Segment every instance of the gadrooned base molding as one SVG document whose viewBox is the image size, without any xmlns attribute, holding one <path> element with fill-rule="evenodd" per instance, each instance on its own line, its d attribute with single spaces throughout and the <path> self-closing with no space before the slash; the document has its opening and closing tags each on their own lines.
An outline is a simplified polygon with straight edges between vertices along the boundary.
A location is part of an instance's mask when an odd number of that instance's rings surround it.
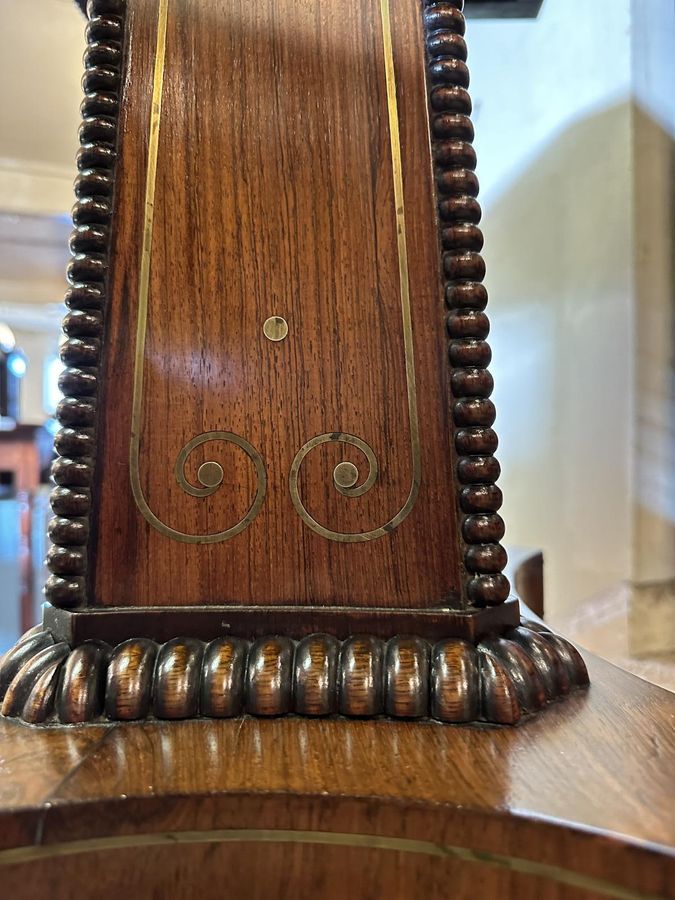
<svg viewBox="0 0 675 900">
<path fill-rule="evenodd" d="M 106 720 L 221 718 L 243 715 L 270 716 L 280 715 L 427 718 L 449 723 L 483 722 L 509 725 L 588 684 L 587 669 L 577 649 L 539 624 L 525 621 L 521 626 L 474 644 L 453 637 L 433 644 L 416 637 L 396 637 L 386 641 L 370 636 L 355 636 L 343 641 L 321 633 L 298 640 L 274 636 L 251 641 L 227 636 L 206 643 L 193 638 L 176 638 L 161 645 L 147 639 L 130 639 L 114 647 L 92 640 L 73 648 L 40 625 L 28 631 L 0 662 L 1 714 L 32 724 L 68 724 Z"/>
</svg>

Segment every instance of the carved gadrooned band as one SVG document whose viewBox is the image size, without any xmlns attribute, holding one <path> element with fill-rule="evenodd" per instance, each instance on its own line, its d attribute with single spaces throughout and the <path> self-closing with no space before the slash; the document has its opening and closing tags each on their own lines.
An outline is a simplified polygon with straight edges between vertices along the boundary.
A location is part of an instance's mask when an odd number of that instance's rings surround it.
<svg viewBox="0 0 675 900">
<path fill-rule="evenodd" d="M 496 415 L 490 396 L 494 383 L 487 369 L 492 353 L 486 341 L 490 324 L 484 311 L 488 300 L 483 281 L 486 266 L 480 254 L 484 237 L 478 226 L 482 213 L 477 198 L 476 157 L 472 144 L 474 134 L 470 116 L 469 75 L 462 0 L 425 2 L 423 15 L 427 54 L 427 77 L 431 136 L 439 218 L 447 316 L 457 475 L 459 483 L 459 512 L 464 549 L 466 599 L 475 606 L 496 605 L 506 601 L 511 587 L 503 572 L 508 556 L 499 542 L 504 534 L 504 523 L 498 512 L 503 498 L 495 483 L 501 471 L 494 454 L 498 441 L 492 426 Z"/>
<path fill-rule="evenodd" d="M 576 648 L 538 624 L 526 623 L 501 635 L 473 643 L 453 638 L 430 643 L 418 637 L 396 637 L 387 641 L 371 636 L 355 636 L 342 641 L 325 634 L 313 634 L 298 641 L 276 635 L 252 641 L 226 636 L 207 643 L 193 638 L 176 638 L 164 644 L 141 638 L 128 640 L 114 647 L 91 640 L 72 648 L 40 625 L 26 634 L 3 659 L 0 668 L 1 715 L 17 717 L 30 724 L 145 719 L 224 718 L 242 715 L 277 716 L 293 713 L 308 716 L 341 715 L 355 717 L 429 718 L 448 723 L 481 721 L 513 725 L 523 717 L 589 683 L 586 668 Z"/>
<path fill-rule="evenodd" d="M 107 260 L 109 250 L 116 152 L 118 112 L 124 33 L 125 0 L 89 0 L 87 7 L 86 47 L 84 58 L 82 121 L 79 132 L 80 148 L 77 157 L 78 175 L 75 182 L 76 203 L 73 209 L 73 229 L 70 240 L 71 258 L 67 273 L 69 288 L 64 300 L 69 310 L 62 324 L 66 337 L 61 349 L 61 357 L 66 367 L 59 382 L 64 397 L 58 406 L 56 415 L 61 428 L 54 439 L 58 456 L 51 469 L 56 484 L 50 499 L 55 517 L 49 522 L 49 533 L 52 543 L 46 560 L 51 573 L 45 588 L 47 599 L 55 606 L 70 608 L 83 604 L 86 599 L 87 548 L 95 452 L 96 406 L 106 296 Z"/>
</svg>

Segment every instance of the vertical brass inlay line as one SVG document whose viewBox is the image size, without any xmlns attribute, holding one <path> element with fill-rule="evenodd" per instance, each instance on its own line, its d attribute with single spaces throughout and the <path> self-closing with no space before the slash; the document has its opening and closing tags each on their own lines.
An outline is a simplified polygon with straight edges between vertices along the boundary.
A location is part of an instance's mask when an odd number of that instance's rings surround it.
<svg viewBox="0 0 675 900">
<path fill-rule="evenodd" d="M 398 258 L 407 382 L 407 387 L 413 461 L 413 482 L 419 487 L 421 467 L 414 353 L 410 300 L 410 293 L 403 184 L 399 122 L 392 40 L 390 8 L 390 0 L 381 0 L 381 9 L 387 94 L 387 101 L 393 173 L 393 184 L 396 213 Z"/>
<path fill-rule="evenodd" d="M 186 480 L 183 469 L 190 451 L 209 441 L 224 441 L 234 443 L 248 455 L 256 469 L 257 487 L 254 499 L 246 515 L 234 526 L 225 530 L 201 535 L 186 534 L 170 527 L 155 515 L 148 505 L 140 481 L 140 440 L 145 350 L 153 232 L 156 179 L 165 67 L 168 12 L 169 0 L 159 0 L 149 133 L 139 280 L 137 326 L 134 373 L 130 454 L 130 476 L 132 491 L 135 501 L 145 519 L 162 534 L 185 543 L 213 543 L 229 539 L 244 530 L 256 516 L 262 506 L 266 490 L 266 473 L 262 457 L 250 443 L 238 435 L 225 431 L 212 431 L 199 435 L 188 442 L 179 453 L 174 470 L 176 479 L 188 495 L 204 498 L 215 492 L 223 479 L 196 489 Z M 218 465 L 209 461 L 206 465 Z"/>
<path fill-rule="evenodd" d="M 421 482 L 421 454 L 416 389 L 416 384 L 405 217 L 404 194 L 396 81 L 393 51 L 390 6 L 389 0 L 380 0 L 380 12 L 383 40 L 384 63 L 395 210 L 397 248 L 401 304 L 412 464 L 412 476 L 409 494 L 403 507 L 385 525 L 363 532 L 337 532 L 319 523 L 305 507 L 300 496 L 298 481 L 300 468 L 307 453 L 321 444 L 339 442 L 358 447 L 369 461 L 369 475 L 362 486 L 347 488 L 336 485 L 339 492 L 347 496 L 356 497 L 366 493 L 377 479 L 378 467 L 372 448 L 360 438 L 337 429 L 314 437 L 301 446 L 293 461 L 289 477 L 289 488 L 292 501 L 297 513 L 311 530 L 327 539 L 343 543 L 364 542 L 380 538 L 390 533 L 404 521 L 416 503 Z"/>
<path fill-rule="evenodd" d="M 130 471 L 132 492 L 136 503 L 145 519 L 155 528 L 168 537 L 187 543 L 212 543 L 229 539 L 245 529 L 261 509 L 266 490 L 266 474 L 262 457 L 248 441 L 232 432 L 212 431 L 194 437 L 180 451 L 174 469 L 176 480 L 185 492 L 194 497 L 208 497 L 218 488 L 218 484 L 191 485 L 185 477 L 184 466 L 192 449 L 209 441 L 230 441 L 248 454 L 256 469 L 257 487 L 254 499 L 245 517 L 233 527 L 222 531 L 199 535 L 186 534 L 170 527 L 153 513 L 145 498 L 140 478 L 140 439 L 143 398 L 144 366 L 147 326 L 158 153 L 164 79 L 169 0 L 159 0 L 148 148 L 142 240 L 140 263 L 130 451 Z M 396 236 L 412 464 L 411 483 L 407 501 L 387 523 L 369 531 L 353 533 L 336 532 L 318 523 L 304 506 L 299 494 L 298 481 L 300 467 L 307 453 L 320 444 L 337 441 L 359 447 L 369 462 L 369 474 L 362 485 L 337 486 L 341 493 L 354 498 L 366 493 L 377 479 L 378 467 L 372 448 L 361 439 L 337 429 L 310 439 L 296 454 L 289 476 L 290 493 L 295 509 L 308 527 L 325 538 L 340 542 L 361 542 L 375 539 L 390 533 L 401 524 L 411 511 L 418 497 L 421 480 L 421 457 L 409 280 L 399 122 L 389 0 L 379 0 L 382 34 L 396 229 Z"/>
<path fill-rule="evenodd" d="M 159 0 L 156 50 L 153 80 L 146 178 L 142 243 L 140 262 L 137 327 L 135 358 L 132 419 L 132 439 L 138 439 L 140 435 L 140 425 L 144 369 L 144 357 L 146 337 L 148 300 L 154 217 L 154 206 L 158 151 L 163 92 L 168 11 L 168 0 Z"/>
</svg>

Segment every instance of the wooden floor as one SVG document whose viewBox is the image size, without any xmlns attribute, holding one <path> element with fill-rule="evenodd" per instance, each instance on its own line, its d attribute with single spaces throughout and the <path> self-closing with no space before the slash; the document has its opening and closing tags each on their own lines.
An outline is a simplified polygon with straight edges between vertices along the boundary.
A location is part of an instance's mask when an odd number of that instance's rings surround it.
<svg viewBox="0 0 675 900">
<path fill-rule="evenodd" d="M 675 897 L 675 696 L 590 657 L 591 689 L 515 728 L 459 727 L 407 722 L 281 719 L 178 722 L 33 729 L 7 720 L 0 722 L 0 895 L 15 898 L 132 898 L 419 897 L 488 898 Z"/>
</svg>

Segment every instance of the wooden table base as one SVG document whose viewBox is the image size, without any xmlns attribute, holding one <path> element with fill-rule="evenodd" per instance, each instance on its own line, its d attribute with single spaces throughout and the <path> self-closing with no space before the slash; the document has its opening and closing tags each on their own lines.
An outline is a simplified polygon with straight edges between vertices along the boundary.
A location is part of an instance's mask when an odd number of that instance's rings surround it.
<svg viewBox="0 0 675 900">
<path fill-rule="evenodd" d="M 33 724 L 157 718 L 232 717 L 247 713 L 260 716 L 277 716 L 293 713 L 309 716 L 345 715 L 358 717 L 429 718 L 444 722 L 484 722 L 510 724 L 589 683 L 586 668 L 578 651 L 568 642 L 533 621 L 483 634 L 473 640 L 453 635 L 430 641 L 418 636 L 359 634 L 341 637 L 323 632 L 294 637 L 279 633 L 250 639 L 227 635 L 206 642 L 195 637 L 177 637 L 160 644 L 149 637 L 130 638 L 113 647 L 97 639 L 71 646 L 59 633 L 43 625 L 29 631 L 5 657 L 0 668 L 1 714 Z"/>
<path fill-rule="evenodd" d="M 675 897 L 675 817 L 672 800 L 675 763 L 675 697 L 590 656 L 592 686 L 513 728 L 441 726 L 426 722 L 304 718 L 162 721 L 28 728 L 10 719 L 0 720 L 0 870 L 3 894 L 16 900 L 117 900 L 124 895 L 135 900 L 200 898 L 204 900 L 344 900 L 443 898 L 458 900 L 628 900 Z"/>
</svg>

